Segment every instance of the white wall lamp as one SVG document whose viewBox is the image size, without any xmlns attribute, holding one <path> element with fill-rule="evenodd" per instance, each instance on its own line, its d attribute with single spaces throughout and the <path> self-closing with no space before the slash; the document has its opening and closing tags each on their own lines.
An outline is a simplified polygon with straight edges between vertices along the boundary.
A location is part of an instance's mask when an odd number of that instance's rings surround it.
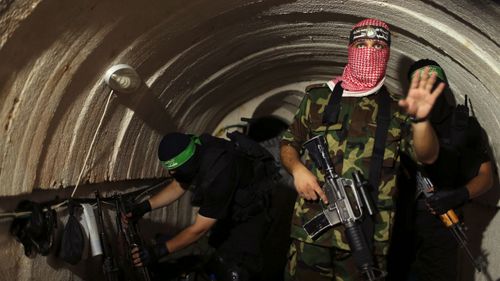
<svg viewBox="0 0 500 281">
<path fill-rule="evenodd" d="M 106 72 L 104 78 L 105 83 L 112 89 L 115 91 L 123 93 L 131 93 L 137 91 L 141 85 L 141 79 L 135 69 L 130 66 L 126 64 L 118 64 L 109 68 Z"/>
</svg>

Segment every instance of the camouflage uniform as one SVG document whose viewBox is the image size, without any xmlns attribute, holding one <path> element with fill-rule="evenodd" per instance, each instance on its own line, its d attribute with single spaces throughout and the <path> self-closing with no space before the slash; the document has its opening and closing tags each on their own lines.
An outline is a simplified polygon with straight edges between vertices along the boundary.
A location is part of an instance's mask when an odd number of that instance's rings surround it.
<svg viewBox="0 0 500 281">
<path fill-rule="evenodd" d="M 330 97 L 332 91 L 324 84 L 310 87 L 302 101 L 296 114 L 295 119 L 281 141 L 281 145 L 292 145 L 297 151 L 302 152 L 302 144 L 307 140 L 319 134 L 325 134 L 336 173 L 343 177 L 350 178 L 355 170 L 361 171 L 365 178 L 369 178 L 370 160 L 372 156 L 376 127 L 377 110 L 378 106 L 375 94 L 364 97 L 343 97 L 338 122 L 328 127 L 322 123 L 323 113 Z M 343 226 L 336 226 L 323 234 L 315 241 L 308 237 L 302 226 L 322 210 L 320 204 L 316 201 L 308 201 L 298 197 L 294 207 L 292 220 L 291 237 L 295 239 L 290 248 L 289 259 L 285 275 L 289 280 L 306 280 L 303 274 L 307 274 L 307 280 L 356 280 L 353 274 L 358 274 L 349 255 L 349 246 L 343 234 Z M 400 110 L 397 104 L 397 97 L 391 94 L 391 118 L 387 136 L 377 205 L 380 217 L 375 224 L 374 243 L 375 258 L 379 268 L 385 269 L 385 257 L 388 251 L 388 246 L 394 215 L 394 204 L 393 200 L 396 184 L 396 171 L 399 164 L 399 156 L 402 150 L 412 154 L 408 137 L 410 126 L 405 115 Z M 322 185 L 324 178 L 310 158 L 306 156 L 305 164 L 317 177 Z M 317 277 L 312 277 L 314 271 Z"/>
</svg>

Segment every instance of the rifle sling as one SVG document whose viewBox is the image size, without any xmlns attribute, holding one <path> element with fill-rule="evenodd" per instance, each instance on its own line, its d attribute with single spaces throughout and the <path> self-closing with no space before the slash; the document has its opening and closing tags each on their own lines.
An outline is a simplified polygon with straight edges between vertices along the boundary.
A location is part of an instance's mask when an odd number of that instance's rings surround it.
<svg viewBox="0 0 500 281">
<path fill-rule="evenodd" d="M 380 183 L 381 171 L 385 149 L 386 138 L 391 118 L 391 112 L 390 107 L 391 99 L 385 87 L 382 87 L 377 95 L 378 112 L 377 115 L 377 128 L 376 128 L 374 145 L 372 155 L 372 159 L 370 163 L 369 181 L 373 188 L 372 194 L 375 204 L 378 197 L 378 187 Z M 341 99 L 343 94 L 343 90 L 339 83 L 337 83 L 334 88 L 323 115 L 323 123 L 328 125 L 337 123 L 341 108 Z"/>
<path fill-rule="evenodd" d="M 373 190 L 372 194 L 376 200 L 378 197 L 378 187 L 380 183 L 382 164 L 383 164 L 386 140 L 389 126 L 391 118 L 391 113 L 390 106 L 391 100 L 387 91 L 383 86 L 377 96 L 378 109 L 377 118 L 377 126 L 376 130 L 373 150 L 372 154 L 372 158 L 370 162 L 369 182 L 372 186 Z"/>
<path fill-rule="evenodd" d="M 323 124 L 329 125 L 337 123 L 341 108 L 341 100 L 343 93 L 343 89 L 340 84 L 342 83 L 336 83 L 324 112 L 322 120 Z"/>
</svg>

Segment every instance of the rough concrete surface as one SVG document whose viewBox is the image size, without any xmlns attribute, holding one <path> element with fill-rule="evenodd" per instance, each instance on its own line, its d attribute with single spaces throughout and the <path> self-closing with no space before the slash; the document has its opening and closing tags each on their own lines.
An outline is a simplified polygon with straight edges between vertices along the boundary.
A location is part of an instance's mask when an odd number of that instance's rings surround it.
<svg viewBox="0 0 500 281">
<path fill-rule="evenodd" d="M 153 179 L 165 176 L 156 158 L 156 147 L 162 134 L 175 130 L 194 132 L 213 132 L 238 120 L 238 114 L 272 113 L 288 121 L 305 84 L 326 80 L 340 73 L 346 61 L 348 32 L 353 24 L 366 16 L 384 19 L 390 26 L 394 36 L 386 79 L 389 90 L 403 94 L 407 86 L 405 75 L 411 61 L 421 58 L 432 58 L 443 66 L 459 102 L 467 95 L 472 101 L 475 113 L 489 135 L 493 159 L 500 164 L 500 29 L 500 3 L 492 0 L 465 1 L 441 0 L 383 0 L 377 1 L 355 0 L 246 0 L 136 1 L 126 0 L 86 1 L 28 0 L 0 1 L 0 195 L 3 202 L 33 195 L 34 191 L 58 192 L 63 188 L 76 185 L 79 177 L 84 189 L 103 183 Z M 21 256 L 22 250 L 10 238 L 3 223 L 0 234 L 1 245 L 0 268 L 12 280 L 78 280 L 63 266 L 48 266 L 43 258 L 29 259 Z M 500 231 L 498 220 L 499 190 L 497 173 L 494 189 L 476 201 L 478 206 L 471 214 L 488 218 L 479 227 L 482 248 L 488 247 L 492 280 L 500 279 L 500 250 L 496 233 Z M 112 93 L 103 81 L 103 76 L 108 67 L 123 62 L 134 67 L 142 78 L 142 86 L 133 94 Z M 477 274 L 473 277 L 469 270 L 464 280 L 491 280 Z M 102 116 L 103 120 L 86 163 L 86 158 Z M 0 210 L 12 210 L 12 205 L 0 205 Z M 16 256 L 17 265 L 13 264 L 9 256 Z M 105 112 L 105 104 L 110 94 L 111 100 Z"/>
</svg>

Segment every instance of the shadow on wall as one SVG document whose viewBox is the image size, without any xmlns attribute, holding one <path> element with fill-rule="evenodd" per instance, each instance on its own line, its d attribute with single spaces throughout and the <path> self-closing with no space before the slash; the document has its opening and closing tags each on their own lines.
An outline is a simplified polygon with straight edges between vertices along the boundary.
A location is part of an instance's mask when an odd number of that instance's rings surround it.
<svg viewBox="0 0 500 281">
<path fill-rule="evenodd" d="M 169 132 L 178 131 L 177 125 L 172 117 L 168 114 L 167 109 L 169 104 L 163 106 L 163 103 L 151 89 L 143 82 L 140 87 L 135 93 L 122 93 L 116 92 L 117 101 L 131 110 L 148 126 L 162 136 Z"/>
</svg>

